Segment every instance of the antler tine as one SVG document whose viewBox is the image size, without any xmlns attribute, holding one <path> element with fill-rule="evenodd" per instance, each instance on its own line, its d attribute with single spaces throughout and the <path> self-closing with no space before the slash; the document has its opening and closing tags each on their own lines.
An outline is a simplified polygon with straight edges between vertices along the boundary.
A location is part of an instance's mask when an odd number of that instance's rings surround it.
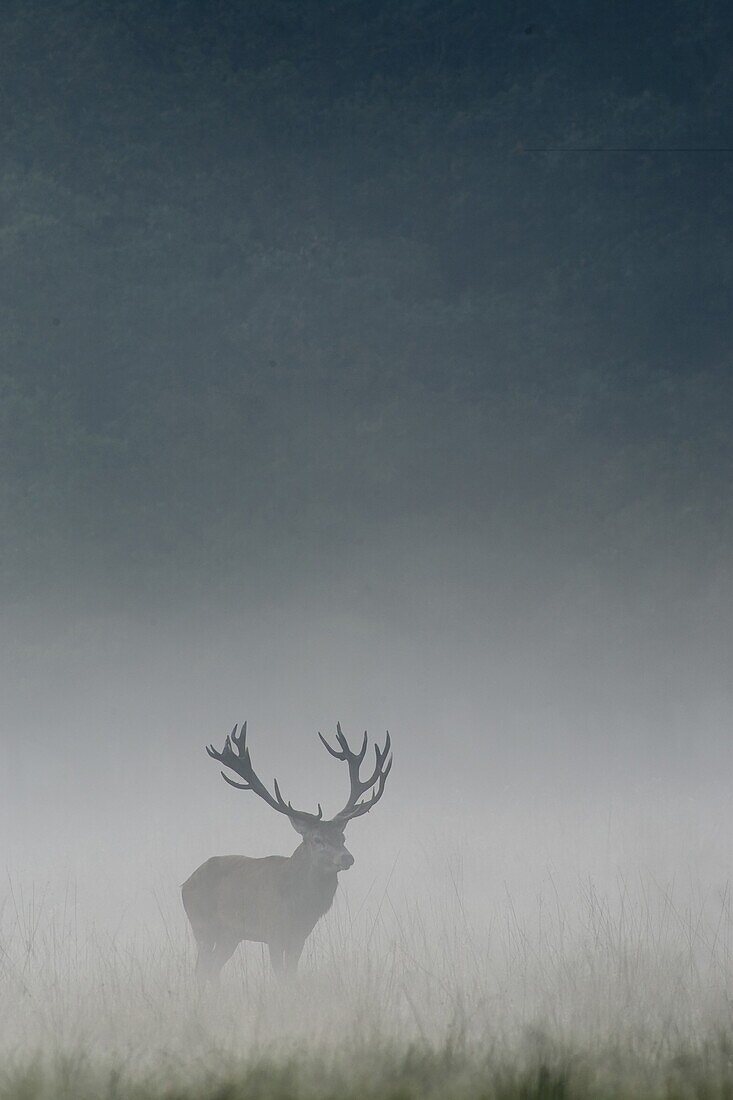
<svg viewBox="0 0 733 1100">
<path fill-rule="evenodd" d="M 337 723 L 336 739 L 341 748 L 341 751 L 336 750 L 330 745 L 319 731 L 318 736 L 331 755 L 342 761 L 347 760 L 358 760 L 361 764 L 366 753 L 368 741 L 368 734 L 365 730 L 360 750 L 355 753 L 350 747 L 341 727 L 340 722 Z"/>
<path fill-rule="evenodd" d="M 375 752 L 375 766 L 374 770 L 369 778 L 359 785 L 363 787 L 362 793 L 374 787 L 383 771 L 385 761 L 390 751 L 391 745 L 389 733 L 387 734 L 384 746 L 381 750 L 376 742 L 374 746 Z"/>
<path fill-rule="evenodd" d="M 351 751 L 346 738 L 343 732 L 339 721 L 337 721 L 336 732 L 336 737 L 337 741 L 341 747 L 344 759 L 351 755 Z"/>
<path fill-rule="evenodd" d="M 360 749 L 357 753 L 351 750 L 339 724 L 337 724 L 337 739 L 343 750 L 339 754 L 324 741 L 333 755 L 347 762 L 351 789 L 349 797 L 345 806 L 334 819 L 345 822 L 368 811 L 381 798 L 392 764 L 390 734 L 387 732 L 383 748 L 375 742 L 375 768 L 367 780 L 360 779 L 360 768 L 366 753 L 368 740 L 366 731 Z M 372 797 L 360 802 L 360 797 L 370 791 L 373 791 Z"/>
<path fill-rule="evenodd" d="M 323 816 L 320 804 L 318 815 L 294 809 L 291 803 L 285 802 L 276 779 L 274 782 L 275 796 L 271 793 L 258 777 L 252 765 L 249 750 L 246 744 L 247 723 L 243 722 L 238 734 L 236 725 L 226 739 L 221 753 L 210 744 L 206 749 L 208 755 L 222 763 L 242 778 L 244 782 L 240 783 L 232 779 L 222 771 L 222 776 L 228 784 L 242 790 L 252 790 L 269 805 L 274 809 L 294 820 L 318 822 Z"/>
<path fill-rule="evenodd" d="M 348 814 L 348 820 L 362 815 L 370 811 L 373 807 L 381 798 L 385 788 L 387 778 L 391 770 L 393 761 L 393 757 L 391 755 L 384 769 L 380 772 L 376 791 L 370 798 L 356 804 L 355 809 Z"/>
<path fill-rule="evenodd" d="M 223 763 L 225 756 L 235 756 L 232 749 L 232 739 L 236 742 L 237 724 L 226 738 L 223 749 L 220 753 L 212 744 L 206 746 L 206 750 L 209 756 Z"/>
<path fill-rule="evenodd" d="M 235 781 L 230 778 L 221 770 L 220 774 L 225 781 L 230 785 L 238 789 L 245 790 L 251 790 L 252 788 L 249 784 L 243 783 L 239 783 Z"/>
<path fill-rule="evenodd" d="M 340 722 L 337 722 L 337 739 L 343 750 L 344 758 L 358 758 L 359 762 L 363 761 L 366 752 L 368 740 L 367 731 L 364 731 L 362 746 L 358 753 L 354 753 L 350 748 L 341 727 Z"/>
<path fill-rule="evenodd" d="M 276 800 L 283 806 L 287 805 L 281 794 L 278 782 L 275 777 L 273 780 L 273 784 Z"/>
<path fill-rule="evenodd" d="M 299 815 L 303 812 L 294 809 L 290 801 L 286 802 L 281 793 L 277 779 L 273 778 L 273 785 L 276 799 L 283 811 L 289 814 L 294 814 Z M 316 815 L 308 814 L 306 816 L 315 818 L 317 820 L 321 820 L 323 816 L 322 806 L 318 802 L 318 812 Z"/>
<path fill-rule="evenodd" d="M 331 755 L 337 759 L 341 760 L 345 759 L 343 753 L 333 748 L 329 743 L 324 737 L 319 730 L 318 735 L 324 746 Z"/>
<path fill-rule="evenodd" d="M 230 738 L 236 746 L 240 756 L 243 756 L 247 750 L 246 744 L 247 726 L 247 721 L 244 721 L 241 725 L 239 735 L 237 735 L 237 727 L 236 724 Z"/>
</svg>

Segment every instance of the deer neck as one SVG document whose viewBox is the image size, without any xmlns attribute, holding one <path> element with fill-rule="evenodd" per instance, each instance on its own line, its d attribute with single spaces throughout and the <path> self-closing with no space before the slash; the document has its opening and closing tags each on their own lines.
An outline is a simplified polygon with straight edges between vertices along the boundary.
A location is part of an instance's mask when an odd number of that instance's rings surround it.
<svg viewBox="0 0 733 1100">
<path fill-rule="evenodd" d="M 317 894 L 328 895 L 332 898 L 337 887 L 338 881 L 336 870 L 325 870 L 317 866 L 310 857 L 306 844 L 301 843 L 290 858 L 291 870 L 291 877 L 305 889 Z"/>
</svg>

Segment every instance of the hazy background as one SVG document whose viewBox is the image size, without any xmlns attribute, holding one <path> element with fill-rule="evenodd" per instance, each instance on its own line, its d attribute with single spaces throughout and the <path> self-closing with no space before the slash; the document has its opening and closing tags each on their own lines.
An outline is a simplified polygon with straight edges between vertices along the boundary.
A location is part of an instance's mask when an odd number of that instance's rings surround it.
<svg viewBox="0 0 733 1100">
<path fill-rule="evenodd" d="M 526 3 L 229 0 L 6 0 L 0 13 L 2 127 L 0 263 L 0 574 L 2 614 L 0 821 L 6 867 L 28 881 L 79 881 L 85 905 L 95 893 L 130 906 L 155 891 L 173 907 L 177 884 L 214 851 L 289 852 L 296 835 L 253 797 L 225 788 L 202 746 L 249 717 L 254 763 L 300 805 L 336 811 L 345 798 L 345 777 L 317 744 L 316 730 L 393 732 L 396 765 L 382 805 L 350 830 L 352 891 L 416 880 L 424 852 L 451 867 L 462 850 L 469 878 L 534 887 L 548 867 L 684 866 L 716 885 L 730 870 L 731 682 L 731 266 L 733 27 L 726 3 Z"/>
</svg>

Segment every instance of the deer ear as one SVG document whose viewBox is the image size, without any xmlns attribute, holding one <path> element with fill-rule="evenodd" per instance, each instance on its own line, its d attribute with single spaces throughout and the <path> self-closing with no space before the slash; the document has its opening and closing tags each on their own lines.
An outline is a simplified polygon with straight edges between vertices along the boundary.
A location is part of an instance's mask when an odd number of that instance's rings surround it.
<svg viewBox="0 0 733 1100">
<path fill-rule="evenodd" d="M 289 818 L 291 825 L 301 837 L 305 837 L 308 833 L 312 831 L 313 827 L 310 823 L 292 818 Z"/>
</svg>

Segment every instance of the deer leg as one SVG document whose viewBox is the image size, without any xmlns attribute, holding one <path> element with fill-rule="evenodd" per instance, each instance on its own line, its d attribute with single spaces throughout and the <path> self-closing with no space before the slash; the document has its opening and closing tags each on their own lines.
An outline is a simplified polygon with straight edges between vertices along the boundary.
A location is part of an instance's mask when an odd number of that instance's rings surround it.
<svg viewBox="0 0 733 1100">
<path fill-rule="evenodd" d="M 210 929 L 193 925 L 197 949 L 197 957 L 195 967 L 196 981 L 200 988 L 204 986 L 208 978 L 210 959 L 215 946 L 215 935 Z"/>
<path fill-rule="evenodd" d="M 277 942 L 268 944 L 270 960 L 274 974 L 279 978 L 283 977 L 284 967 L 284 950 L 282 944 Z"/>
<path fill-rule="evenodd" d="M 305 940 L 290 942 L 285 949 L 284 954 L 284 973 L 288 976 L 294 976 L 297 970 L 298 963 L 304 947 Z"/>
<path fill-rule="evenodd" d="M 211 958 L 214 950 L 213 945 L 200 943 L 198 946 L 198 951 L 195 969 L 195 975 L 199 988 L 203 988 L 206 984 L 209 978 Z"/>
<path fill-rule="evenodd" d="M 196 974 L 200 988 L 205 987 L 207 983 L 218 984 L 221 969 L 233 954 L 239 941 L 231 938 L 221 938 L 212 946 L 200 946 L 196 969 Z"/>
</svg>

